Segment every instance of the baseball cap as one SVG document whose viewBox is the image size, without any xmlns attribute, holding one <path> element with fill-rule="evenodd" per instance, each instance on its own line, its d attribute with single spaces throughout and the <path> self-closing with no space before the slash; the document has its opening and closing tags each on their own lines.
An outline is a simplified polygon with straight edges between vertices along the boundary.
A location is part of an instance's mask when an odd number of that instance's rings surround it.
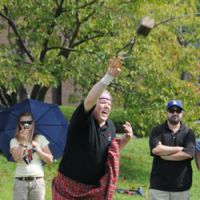
<svg viewBox="0 0 200 200">
<path fill-rule="evenodd" d="M 182 101 L 178 100 L 172 100 L 168 102 L 166 108 L 169 109 L 171 107 L 175 106 L 181 108 L 183 111 L 184 109 L 182 105 Z"/>
</svg>

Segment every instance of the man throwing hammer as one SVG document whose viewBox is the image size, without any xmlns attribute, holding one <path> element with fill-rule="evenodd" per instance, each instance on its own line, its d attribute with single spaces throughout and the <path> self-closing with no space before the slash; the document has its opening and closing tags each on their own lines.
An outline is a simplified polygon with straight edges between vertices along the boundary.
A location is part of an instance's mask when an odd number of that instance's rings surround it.
<svg viewBox="0 0 200 200">
<path fill-rule="evenodd" d="M 95 200 L 99 199 L 104 200 L 111 200 L 116 187 L 118 177 L 119 163 L 119 150 L 132 138 L 133 134 L 131 125 L 128 121 L 123 125 L 125 134 L 119 139 L 114 138 L 116 130 L 114 124 L 108 118 L 111 111 L 112 103 L 112 98 L 110 94 L 106 89 L 109 84 L 111 83 L 114 78 L 118 77 L 121 71 L 121 64 L 120 59 L 115 59 L 110 59 L 107 72 L 101 80 L 95 84 L 89 92 L 83 103 L 80 104 L 74 112 L 70 122 L 68 133 L 67 143 L 65 148 L 63 157 L 60 163 L 57 176 L 53 179 L 53 200 L 71 200 L 76 199 L 87 200 Z"/>
</svg>

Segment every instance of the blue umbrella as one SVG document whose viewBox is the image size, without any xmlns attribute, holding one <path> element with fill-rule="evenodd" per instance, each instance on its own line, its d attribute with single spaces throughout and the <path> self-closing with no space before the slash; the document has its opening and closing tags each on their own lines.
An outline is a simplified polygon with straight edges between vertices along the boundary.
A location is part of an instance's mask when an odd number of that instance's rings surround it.
<svg viewBox="0 0 200 200">
<path fill-rule="evenodd" d="M 50 143 L 49 146 L 55 160 L 63 155 L 64 147 L 66 142 L 67 130 L 68 124 L 60 110 L 58 106 L 53 104 L 50 104 L 31 99 L 26 99 L 26 100 L 0 112 L 0 149 L 9 161 L 13 159 L 9 151 L 10 140 L 14 137 L 15 133 L 16 123 L 17 125 L 17 119 L 21 112 L 31 112 L 34 116 L 36 127 L 36 132 L 40 133 L 46 137 Z"/>
</svg>

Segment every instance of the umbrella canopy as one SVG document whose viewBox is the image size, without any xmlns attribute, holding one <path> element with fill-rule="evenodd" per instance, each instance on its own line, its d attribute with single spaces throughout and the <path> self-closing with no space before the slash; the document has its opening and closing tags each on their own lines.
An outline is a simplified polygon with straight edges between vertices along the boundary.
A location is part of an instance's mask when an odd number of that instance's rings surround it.
<svg viewBox="0 0 200 200">
<path fill-rule="evenodd" d="M 40 134 L 45 136 L 50 143 L 49 146 L 52 153 L 55 159 L 61 157 L 63 153 L 66 141 L 67 131 L 68 124 L 60 110 L 58 106 L 53 104 L 50 104 L 31 99 L 26 99 L 26 100 L 0 112 L 0 149 L 5 156 L 8 160 L 12 160 L 12 157 L 9 151 L 10 140 L 15 136 L 15 132 L 17 121 L 18 116 L 23 112 L 30 112 L 33 114 L 35 121 L 35 126 L 36 132 Z"/>
</svg>

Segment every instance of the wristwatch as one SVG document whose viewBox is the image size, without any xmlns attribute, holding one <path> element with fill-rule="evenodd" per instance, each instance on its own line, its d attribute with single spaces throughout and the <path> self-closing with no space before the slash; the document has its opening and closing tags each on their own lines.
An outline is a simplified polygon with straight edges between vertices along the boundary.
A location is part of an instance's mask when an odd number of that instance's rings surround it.
<svg viewBox="0 0 200 200">
<path fill-rule="evenodd" d="M 27 148 L 27 145 L 20 143 L 19 146 L 21 146 L 25 148 Z"/>
</svg>

